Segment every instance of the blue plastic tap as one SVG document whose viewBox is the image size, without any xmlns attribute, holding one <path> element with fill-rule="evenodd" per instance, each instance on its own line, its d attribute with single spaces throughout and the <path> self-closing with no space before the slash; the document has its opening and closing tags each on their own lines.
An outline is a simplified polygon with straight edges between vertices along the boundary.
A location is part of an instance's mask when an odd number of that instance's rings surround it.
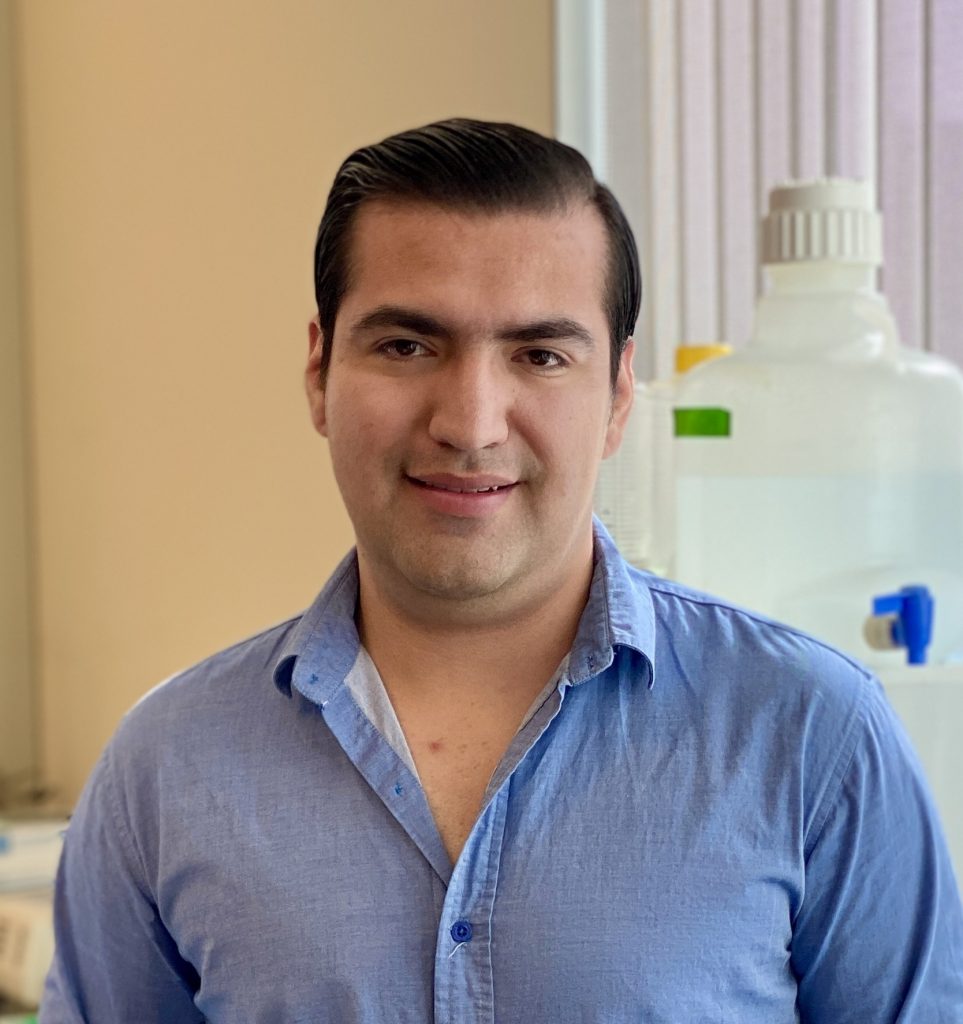
<svg viewBox="0 0 963 1024">
<path fill-rule="evenodd" d="M 926 663 L 926 650 L 931 642 L 934 610 L 934 600 L 928 588 L 922 585 L 910 585 L 902 587 L 897 593 L 878 596 L 873 599 L 873 616 L 891 618 L 891 639 L 893 647 L 905 647 L 908 653 L 907 658 L 909 664 L 918 665 Z"/>
</svg>

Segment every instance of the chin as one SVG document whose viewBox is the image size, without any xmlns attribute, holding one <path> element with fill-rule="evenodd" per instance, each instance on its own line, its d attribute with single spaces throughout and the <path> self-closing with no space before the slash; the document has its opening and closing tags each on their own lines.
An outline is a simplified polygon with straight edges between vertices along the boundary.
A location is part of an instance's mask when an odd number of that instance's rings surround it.
<svg viewBox="0 0 963 1024">
<path fill-rule="evenodd" d="M 469 601 L 491 596 L 504 587 L 511 575 L 506 565 L 494 559 L 483 562 L 478 560 L 461 558 L 448 559 L 435 557 L 427 560 L 419 558 L 407 560 L 408 564 L 401 566 L 402 571 L 412 587 L 426 594 L 452 601 Z"/>
<path fill-rule="evenodd" d="M 468 601 L 488 597 L 500 590 L 505 581 L 499 574 L 466 572 L 461 568 L 446 572 L 440 572 L 436 570 L 424 569 L 407 574 L 410 582 L 415 588 L 433 596 L 452 601 Z"/>
</svg>

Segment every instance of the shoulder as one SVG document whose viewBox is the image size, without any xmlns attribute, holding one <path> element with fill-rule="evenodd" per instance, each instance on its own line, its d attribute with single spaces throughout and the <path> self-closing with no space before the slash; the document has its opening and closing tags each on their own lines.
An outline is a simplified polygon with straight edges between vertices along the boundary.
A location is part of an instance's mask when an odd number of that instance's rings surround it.
<svg viewBox="0 0 963 1024">
<path fill-rule="evenodd" d="M 646 586 L 652 596 L 660 650 L 680 670 L 704 674 L 741 690 L 810 695 L 814 699 L 831 702 L 837 712 L 847 707 L 853 708 L 881 689 L 873 674 L 857 660 L 816 637 L 739 605 L 667 580 L 636 572 L 637 583 Z"/>
<path fill-rule="evenodd" d="M 192 666 L 173 675 L 148 691 L 127 714 L 126 719 L 135 719 L 180 710 L 184 704 L 196 707 L 208 704 L 221 705 L 236 698 L 238 689 L 256 688 L 264 681 L 271 682 L 275 665 L 289 635 L 302 618 L 298 615 L 278 623 L 215 653 Z"/>
<path fill-rule="evenodd" d="M 186 755 L 188 748 L 212 744 L 225 729 L 237 729 L 242 719 L 255 720 L 283 698 L 274 684 L 274 672 L 286 641 L 301 619 L 300 615 L 279 623 L 222 650 L 154 686 L 125 714 L 108 746 L 108 758 L 119 767 L 132 761 L 144 764 L 156 757 Z"/>
<path fill-rule="evenodd" d="M 651 593 L 657 625 L 656 669 L 652 699 L 668 719 L 685 721 L 693 750 L 704 763 L 750 776 L 756 806 L 792 807 L 797 820 L 800 849 L 808 858 L 820 840 L 825 844 L 852 842 L 855 832 L 884 837 L 893 821 L 923 821 L 929 830 L 936 817 L 918 759 L 877 678 L 861 663 L 817 638 L 716 597 L 640 573 L 635 579 Z M 870 820 L 863 805 L 869 792 L 880 815 Z"/>
<path fill-rule="evenodd" d="M 636 580 L 650 591 L 657 625 L 655 692 L 667 707 L 691 720 L 703 742 L 777 776 L 795 778 L 804 791 L 812 825 L 872 728 L 884 744 L 903 743 L 887 711 L 881 684 L 864 665 L 815 637 L 714 596 L 641 573 Z"/>
<path fill-rule="evenodd" d="M 144 877 L 152 877 L 161 853 L 160 834 L 182 826 L 210 816 L 218 794 L 228 793 L 251 764 L 269 766 L 282 746 L 291 711 L 291 700 L 274 684 L 274 671 L 290 632 L 297 626 L 300 616 L 274 626 L 218 652 L 155 686 L 125 714 L 83 789 L 71 830 L 97 828 L 96 822 L 109 822 L 119 836 L 124 836 L 135 862 L 143 865 Z"/>
</svg>

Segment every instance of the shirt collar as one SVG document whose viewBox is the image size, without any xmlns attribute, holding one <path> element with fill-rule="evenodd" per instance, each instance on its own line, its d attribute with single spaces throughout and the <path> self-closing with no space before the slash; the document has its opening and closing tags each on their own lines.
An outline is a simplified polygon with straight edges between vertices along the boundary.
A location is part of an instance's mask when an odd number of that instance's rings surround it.
<svg viewBox="0 0 963 1024">
<path fill-rule="evenodd" d="M 593 521 L 594 545 L 594 567 L 588 601 L 581 617 L 570 656 L 567 677 L 573 686 L 601 673 L 614 662 L 617 647 L 626 647 L 642 659 L 649 688 L 654 681 L 655 619 L 651 596 L 643 575 L 628 567 L 602 523 L 596 517 Z M 274 682 L 285 695 L 291 696 L 292 686 L 315 703 L 325 704 L 342 683 L 357 658 L 360 642 L 355 624 L 358 589 L 357 555 L 353 549 L 340 563 L 315 601 L 287 636 L 274 667 Z"/>
<path fill-rule="evenodd" d="M 358 592 L 357 553 L 353 548 L 339 564 L 318 596 L 285 640 L 274 668 L 274 682 L 286 696 L 291 696 L 292 685 L 311 701 L 324 705 L 341 684 L 357 657 L 360 646 L 355 620 Z"/>
<path fill-rule="evenodd" d="M 655 674 L 655 615 L 651 596 L 643 574 L 628 565 L 600 520 L 593 516 L 594 548 L 594 569 L 588 600 L 577 630 L 570 659 L 568 677 L 573 686 L 599 674 L 613 663 L 618 648 L 627 648 L 642 660 L 648 686 L 653 687 Z"/>
</svg>

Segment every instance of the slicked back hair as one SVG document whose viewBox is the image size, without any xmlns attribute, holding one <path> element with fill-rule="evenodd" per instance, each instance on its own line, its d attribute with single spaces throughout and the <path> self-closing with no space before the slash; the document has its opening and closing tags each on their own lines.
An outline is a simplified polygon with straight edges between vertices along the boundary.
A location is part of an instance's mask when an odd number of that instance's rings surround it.
<svg viewBox="0 0 963 1024">
<path fill-rule="evenodd" d="M 322 339 L 321 380 L 326 381 L 337 314 L 350 283 L 350 248 L 353 224 L 363 203 L 377 199 L 425 203 L 460 212 L 499 213 L 505 212 L 560 213 L 585 203 L 595 207 L 602 219 L 609 244 L 603 301 L 609 327 L 611 384 L 614 389 L 622 352 L 635 327 L 641 303 L 641 280 L 637 247 L 629 224 L 614 194 L 595 179 L 588 161 L 574 148 L 516 125 L 453 118 L 396 134 L 376 144 L 358 149 L 343 162 L 331 187 L 317 235 L 314 258 L 315 291 Z"/>
</svg>

